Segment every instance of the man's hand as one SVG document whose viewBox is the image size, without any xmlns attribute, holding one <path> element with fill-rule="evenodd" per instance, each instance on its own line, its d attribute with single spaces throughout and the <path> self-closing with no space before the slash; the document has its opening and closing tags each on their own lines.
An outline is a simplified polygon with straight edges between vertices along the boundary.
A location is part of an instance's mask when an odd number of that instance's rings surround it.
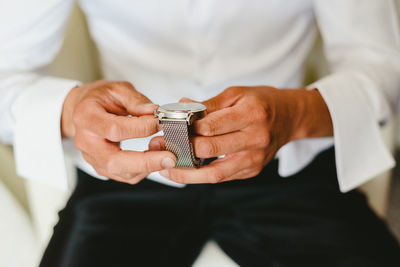
<svg viewBox="0 0 400 267">
<path fill-rule="evenodd" d="M 264 87 L 231 87 L 215 97 L 202 103 L 207 107 L 208 115 L 194 124 L 196 133 L 200 135 L 192 139 L 196 156 L 200 158 L 208 158 L 226 155 L 206 166 L 196 169 L 175 168 L 161 171 L 161 174 L 170 179 L 180 183 L 214 183 L 238 179 L 243 179 L 256 176 L 275 155 L 280 148 L 287 143 L 294 140 L 309 137 L 332 136 L 333 132 L 331 119 L 326 104 L 317 90 L 279 90 L 275 88 L 262 86 Z M 163 150 L 165 145 L 162 138 L 156 137 L 150 142 L 150 150 Z M 191 101 L 186 98 L 182 101 Z"/>
<path fill-rule="evenodd" d="M 120 141 L 128 139 L 149 136 L 157 132 L 157 121 L 151 114 L 158 107 L 143 95 L 136 91 L 134 87 L 128 82 L 116 82 L 98 81 L 72 89 L 64 102 L 61 122 L 62 136 L 69 138 L 74 138 L 76 147 L 80 150 L 86 161 L 92 165 L 99 174 L 118 181 L 134 184 L 142 180 L 151 172 L 174 167 L 176 163 L 175 155 L 167 151 L 147 151 L 143 152 L 129 151 L 122 151 L 119 145 Z"/>
</svg>

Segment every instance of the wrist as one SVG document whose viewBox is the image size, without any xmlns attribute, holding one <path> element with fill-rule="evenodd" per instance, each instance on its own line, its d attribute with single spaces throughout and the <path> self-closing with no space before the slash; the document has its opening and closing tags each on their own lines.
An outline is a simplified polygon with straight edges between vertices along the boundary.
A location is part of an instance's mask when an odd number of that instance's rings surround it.
<svg viewBox="0 0 400 267">
<path fill-rule="evenodd" d="M 79 91 L 80 87 L 76 86 L 77 87 L 72 88 L 65 98 L 62 109 L 61 120 L 60 124 L 62 137 L 65 138 L 70 138 L 74 137 L 75 133 L 75 128 L 73 122 L 73 114 L 74 108 L 78 100 Z"/>
<path fill-rule="evenodd" d="M 317 89 L 310 90 L 304 89 L 300 89 L 298 90 L 287 90 L 291 92 L 291 97 L 295 100 L 292 114 L 292 132 L 290 140 L 291 141 L 307 138 L 333 136 L 333 127 L 329 111 L 327 106 L 321 95 Z"/>
</svg>

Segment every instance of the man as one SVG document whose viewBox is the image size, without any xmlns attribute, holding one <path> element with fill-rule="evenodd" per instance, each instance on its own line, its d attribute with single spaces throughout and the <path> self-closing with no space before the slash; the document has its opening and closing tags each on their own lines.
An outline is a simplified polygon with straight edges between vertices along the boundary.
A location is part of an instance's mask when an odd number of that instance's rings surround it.
<svg viewBox="0 0 400 267">
<path fill-rule="evenodd" d="M 398 266 L 400 248 L 383 224 L 367 206 L 364 196 L 353 189 L 377 174 L 392 167 L 394 163 L 379 134 L 379 126 L 388 119 L 399 98 L 400 70 L 399 33 L 392 1 L 330 0 L 278 1 L 80 1 L 87 18 L 91 34 L 99 50 L 105 80 L 87 84 L 35 74 L 36 69 L 49 63 L 62 43 L 63 29 L 73 1 L 52 0 L 37 2 L 19 0 L 3 4 L 1 20 L 1 41 L 1 134 L 3 142 L 14 142 L 18 172 L 25 177 L 42 180 L 59 187 L 66 187 L 61 139 L 73 141 L 81 153 L 75 160 L 78 167 L 78 185 L 64 210 L 40 266 L 190 266 L 207 240 L 214 239 L 231 258 L 242 266 Z M 152 115 L 157 105 L 179 101 L 201 101 L 207 108 L 208 115 L 195 123 L 196 136 L 192 141 L 196 156 L 202 158 L 220 157 L 209 165 L 196 169 L 175 168 L 176 156 L 166 150 L 163 139 L 157 136 L 157 121 Z M 315 37 L 318 25 L 333 73 L 302 89 L 303 64 Z M 112 179 L 102 181 L 93 177 Z"/>
</svg>

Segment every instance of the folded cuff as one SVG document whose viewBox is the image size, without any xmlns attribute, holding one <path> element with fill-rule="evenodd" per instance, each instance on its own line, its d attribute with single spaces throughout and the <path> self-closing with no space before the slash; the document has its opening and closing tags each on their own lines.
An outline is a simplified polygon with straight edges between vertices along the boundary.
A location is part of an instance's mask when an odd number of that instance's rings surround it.
<svg viewBox="0 0 400 267">
<path fill-rule="evenodd" d="M 14 103 L 12 108 L 15 118 L 16 124 L 14 144 L 14 149 L 17 173 L 22 177 L 43 182 L 63 190 L 68 189 L 68 182 L 62 146 L 62 140 L 60 126 L 60 121 L 63 103 L 66 96 L 71 89 L 80 83 L 75 81 L 58 78 L 38 76 L 33 76 L 30 80 L 30 84 L 26 84 L 26 90 L 22 91 Z"/>
<path fill-rule="evenodd" d="M 315 88 L 319 90 L 329 109 L 333 124 L 336 166 L 340 191 L 345 192 L 351 190 L 377 175 L 393 167 L 395 162 L 391 154 L 384 143 L 380 132 L 379 123 L 376 118 L 371 102 L 365 89 L 372 86 L 368 79 L 358 72 L 348 71 L 330 75 L 308 86 L 309 90 Z M 374 88 L 374 90 L 379 90 L 379 88 Z"/>
</svg>

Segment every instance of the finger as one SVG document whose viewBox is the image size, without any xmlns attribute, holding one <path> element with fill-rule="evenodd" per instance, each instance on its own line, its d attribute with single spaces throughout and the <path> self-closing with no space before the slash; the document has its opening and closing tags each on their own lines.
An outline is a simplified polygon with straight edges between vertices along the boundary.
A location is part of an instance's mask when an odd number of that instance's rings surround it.
<svg viewBox="0 0 400 267">
<path fill-rule="evenodd" d="M 91 165 L 94 169 L 98 175 L 103 176 L 110 179 L 117 181 L 126 183 L 126 179 L 123 179 L 125 178 L 114 175 L 110 175 L 106 173 L 105 169 L 98 165 L 97 162 L 98 160 L 94 158 L 91 154 L 81 151 L 83 157 L 85 161 Z"/>
<path fill-rule="evenodd" d="M 132 84 L 128 82 L 124 81 L 125 82 L 110 82 L 110 86 L 114 89 L 109 91 L 115 99 L 126 109 L 129 114 L 137 116 L 144 115 L 149 115 L 153 113 L 158 107 L 158 105 L 154 104 L 145 96 L 136 90 Z"/>
<path fill-rule="evenodd" d="M 180 99 L 179 102 L 184 103 L 201 103 L 200 101 L 196 101 L 192 99 L 184 97 Z"/>
<path fill-rule="evenodd" d="M 239 152 L 234 154 L 228 155 L 224 158 L 219 159 L 214 161 L 210 164 L 197 169 L 187 168 L 173 168 L 168 170 L 164 170 L 160 172 L 160 174 L 176 182 L 184 184 L 214 183 L 226 181 L 227 178 L 234 175 L 236 173 L 251 166 L 252 162 L 251 158 L 244 153 Z"/>
<path fill-rule="evenodd" d="M 111 154 L 108 158 L 106 162 L 106 169 L 107 173 L 124 177 L 127 174 L 136 174 L 149 173 L 166 169 L 173 168 L 176 164 L 176 159 L 172 152 L 166 151 L 147 151 L 143 152 L 122 150 L 117 153 Z"/>
<path fill-rule="evenodd" d="M 159 151 L 164 150 L 166 149 L 165 144 L 165 140 L 163 136 L 156 136 L 151 139 L 149 143 L 149 150 L 152 151 Z"/>
<path fill-rule="evenodd" d="M 76 132 L 74 139 L 75 146 L 82 152 L 86 152 L 90 155 L 96 155 L 97 159 L 104 154 L 109 154 L 120 151 L 120 147 L 118 143 L 111 142 L 89 131 L 85 130 L 81 130 Z"/>
<path fill-rule="evenodd" d="M 211 136 L 196 136 L 191 139 L 195 155 L 199 158 L 211 158 L 216 157 L 227 154 L 260 147 L 265 147 L 269 143 L 268 136 L 264 137 L 261 133 L 258 135 L 250 134 L 246 131 L 237 131 L 230 133 L 221 135 Z M 163 136 L 156 136 L 151 139 L 149 143 L 149 150 L 154 151 L 166 150 L 165 140 Z"/>
<path fill-rule="evenodd" d="M 239 105 L 231 107 L 225 108 L 209 114 L 203 118 L 194 122 L 194 128 L 196 133 L 200 135 L 209 136 L 218 135 L 236 131 L 240 130 L 248 126 L 251 122 L 250 115 L 244 106 Z"/>
<path fill-rule="evenodd" d="M 143 173 L 139 174 L 133 173 L 125 173 L 117 174 L 119 175 L 107 173 L 105 168 L 101 166 L 97 166 L 96 165 L 96 164 L 97 160 L 91 155 L 85 152 L 82 152 L 83 157 L 87 163 L 88 163 L 93 166 L 96 166 L 96 167 L 95 170 L 99 175 L 103 176 L 116 181 L 131 184 L 136 184 L 148 176 L 148 173 Z"/>
<path fill-rule="evenodd" d="M 93 154 L 82 151 L 82 153 L 86 161 L 93 166 L 100 175 L 111 178 L 116 178 L 126 180 L 136 180 L 138 183 L 138 177 L 144 178 L 149 173 L 166 169 L 173 168 L 176 164 L 176 159 L 174 155 L 167 151 L 147 151 L 143 152 L 120 150 L 122 151 L 115 152 L 111 154 L 107 153 L 99 154 Z"/>
<path fill-rule="evenodd" d="M 146 137 L 151 135 L 157 132 L 158 121 L 153 116 L 147 115 L 138 117 L 124 116 L 120 116 L 113 114 L 107 112 L 101 105 L 95 103 L 76 113 L 74 117 L 74 122 L 77 127 L 75 128 L 83 128 L 109 140 L 115 142 L 133 138 Z"/>
<path fill-rule="evenodd" d="M 151 103 L 147 103 L 145 104 L 141 104 L 134 107 L 127 107 L 127 110 L 130 115 L 137 116 L 150 115 L 154 115 L 154 111 L 158 109 L 159 105 Z"/>
<path fill-rule="evenodd" d="M 140 174 L 128 179 L 127 178 L 127 183 L 132 184 L 136 184 L 138 183 L 147 177 L 149 175 L 146 173 L 142 173 L 144 174 Z"/>
<path fill-rule="evenodd" d="M 108 178 L 115 180 L 133 185 L 138 183 L 148 176 L 148 173 L 142 173 L 138 174 L 132 173 L 124 173 L 122 174 L 116 175 L 112 175 L 109 177 Z"/>
<path fill-rule="evenodd" d="M 113 143 L 106 140 L 94 134 L 87 131 L 79 131 L 75 136 L 75 145 L 81 152 L 85 161 L 91 165 L 99 175 L 104 176 L 117 181 L 122 182 L 126 182 L 126 176 L 125 178 L 121 176 L 109 173 L 106 169 L 108 164 L 106 164 L 108 156 L 121 150 L 118 143 Z"/>
<path fill-rule="evenodd" d="M 197 136 L 192 139 L 194 150 L 195 155 L 200 158 L 210 158 L 241 151 L 246 150 L 257 148 L 262 145 L 261 140 L 258 140 L 258 138 L 243 131 L 239 131 L 231 133 L 222 135 L 207 137 L 201 136 Z"/>
<path fill-rule="evenodd" d="M 226 180 L 230 180 L 245 179 L 254 177 L 258 175 L 269 162 L 273 159 L 275 155 L 276 154 L 269 150 L 266 154 L 264 149 L 259 149 L 257 150 L 251 150 L 244 152 L 250 156 L 252 156 L 252 160 L 253 164 L 247 168 L 245 168 L 229 177 L 226 178 Z"/>
<path fill-rule="evenodd" d="M 201 103 L 206 106 L 208 114 L 209 113 L 211 113 L 221 109 L 224 108 L 232 106 L 233 104 L 241 98 L 245 90 L 245 88 L 241 87 L 231 87 L 214 97 L 210 99 L 203 102 Z"/>
<path fill-rule="evenodd" d="M 249 169 L 245 169 L 238 172 L 233 175 L 226 178 L 225 181 L 236 180 L 241 180 L 251 178 L 257 176 L 260 172 L 260 170 L 256 168 L 247 168 Z"/>
<path fill-rule="evenodd" d="M 228 134 L 219 136 L 208 137 L 198 136 L 192 138 L 192 142 L 195 155 L 199 158 L 211 158 L 216 157 L 227 154 L 255 148 L 262 144 L 262 141 L 258 142 L 257 138 L 250 137 L 244 132 L 236 132 Z M 159 151 L 166 150 L 165 140 L 163 136 L 156 136 L 150 140 L 149 145 L 149 151 Z"/>
<path fill-rule="evenodd" d="M 141 152 L 125 150 L 121 150 L 118 144 L 110 142 L 92 134 L 87 132 L 78 132 L 75 138 L 75 144 L 79 150 L 88 154 L 91 165 L 97 170 L 101 170 L 105 176 L 114 175 L 126 177 L 126 174 L 133 174 L 148 173 L 174 167 L 176 164 L 176 159 L 173 153 L 166 151 L 149 151 Z"/>
</svg>

